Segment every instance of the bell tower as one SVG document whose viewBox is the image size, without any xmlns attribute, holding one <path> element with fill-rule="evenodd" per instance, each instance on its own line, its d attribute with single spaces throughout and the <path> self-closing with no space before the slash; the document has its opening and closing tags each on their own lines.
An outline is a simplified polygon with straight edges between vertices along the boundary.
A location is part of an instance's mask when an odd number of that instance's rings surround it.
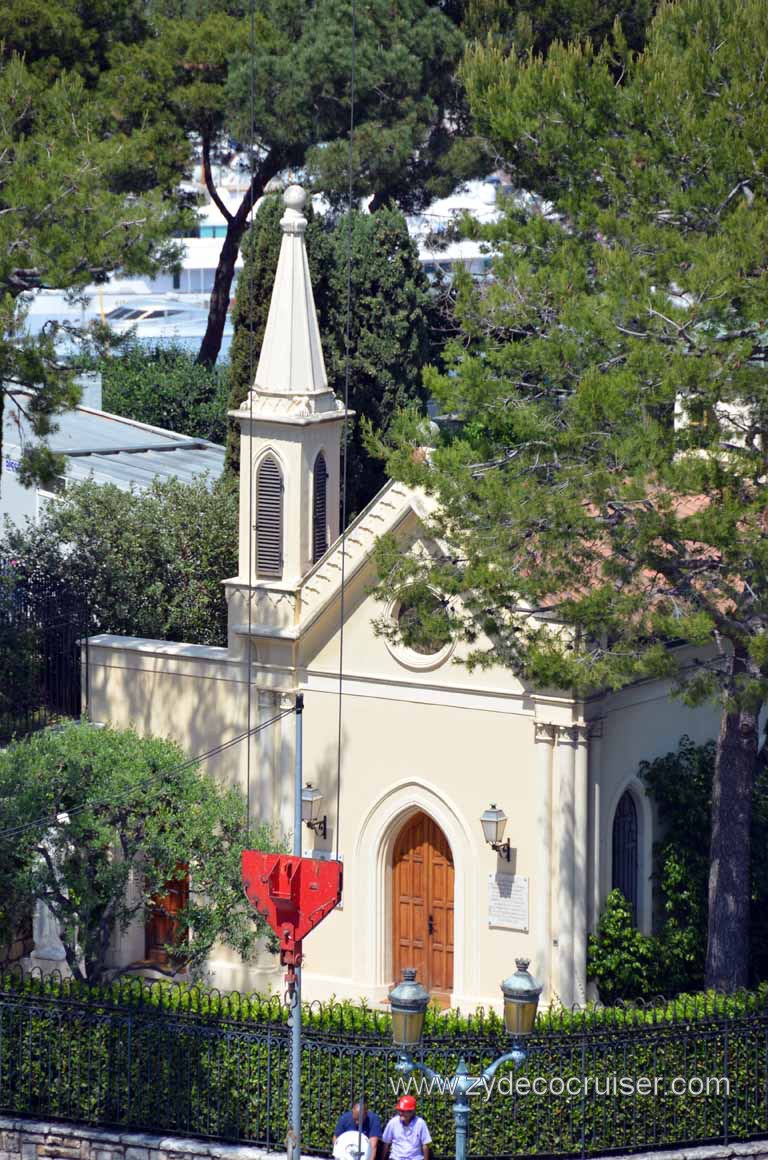
<svg viewBox="0 0 768 1160">
<path fill-rule="evenodd" d="M 341 435 L 347 412 L 328 385 L 305 246 L 305 190 L 293 184 L 284 191 L 285 211 L 280 223 L 283 235 L 264 339 L 255 378 L 246 401 L 230 415 L 239 422 L 241 434 L 238 577 L 227 585 L 286 593 L 297 588 L 301 580 L 339 534 L 340 462 Z"/>
</svg>

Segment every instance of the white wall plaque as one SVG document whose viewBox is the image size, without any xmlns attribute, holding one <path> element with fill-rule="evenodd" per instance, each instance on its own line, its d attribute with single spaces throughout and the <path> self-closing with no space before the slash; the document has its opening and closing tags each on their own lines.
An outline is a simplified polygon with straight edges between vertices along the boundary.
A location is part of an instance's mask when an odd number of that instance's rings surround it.
<svg viewBox="0 0 768 1160">
<path fill-rule="evenodd" d="M 488 927 L 522 931 L 527 932 L 529 927 L 529 878 L 503 873 L 489 874 Z"/>
</svg>

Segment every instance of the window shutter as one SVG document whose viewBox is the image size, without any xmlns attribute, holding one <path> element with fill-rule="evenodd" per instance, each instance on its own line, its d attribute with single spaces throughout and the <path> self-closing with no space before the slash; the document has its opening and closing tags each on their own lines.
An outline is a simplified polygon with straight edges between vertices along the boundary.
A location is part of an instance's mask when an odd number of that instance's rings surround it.
<svg viewBox="0 0 768 1160">
<path fill-rule="evenodd" d="M 617 806 L 613 823 L 612 848 L 612 887 L 622 892 L 630 905 L 633 923 L 637 926 L 638 909 L 638 821 L 636 804 L 630 792 L 625 790 Z"/>
<path fill-rule="evenodd" d="M 327 484 L 328 473 L 324 456 L 321 451 L 316 458 L 314 471 L 313 508 L 313 553 L 312 557 L 313 563 L 318 561 L 325 553 L 328 547 L 327 526 Z"/>
<path fill-rule="evenodd" d="M 258 575 L 269 577 L 281 577 L 283 568 L 283 481 L 281 472 L 277 462 L 273 456 L 267 455 L 260 465 L 257 476 L 256 549 Z"/>
</svg>

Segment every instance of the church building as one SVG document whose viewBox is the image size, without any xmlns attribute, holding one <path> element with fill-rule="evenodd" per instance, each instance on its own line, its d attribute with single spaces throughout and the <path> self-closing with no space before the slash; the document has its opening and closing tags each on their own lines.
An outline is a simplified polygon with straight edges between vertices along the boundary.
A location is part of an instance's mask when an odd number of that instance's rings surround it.
<svg viewBox="0 0 768 1160">
<path fill-rule="evenodd" d="M 544 987 L 543 1001 L 582 1005 L 587 1000 L 586 945 L 610 889 L 622 888 L 642 930 L 650 932 L 653 912 L 652 857 L 659 824 L 637 775 L 640 763 L 676 748 L 683 733 L 699 743 L 717 734 L 714 708 L 689 709 L 671 697 L 668 684 L 654 680 L 586 700 L 527 686 L 503 666 L 471 672 L 461 663 L 462 645 L 453 641 L 423 652 L 393 643 L 373 630 L 384 608 L 371 594 L 377 578 L 370 554 L 379 535 L 393 533 L 405 553 L 424 545 L 427 497 L 396 482 L 389 482 L 339 539 L 340 451 L 346 414 L 328 386 L 305 247 L 304 191 L 293 185 L 285 191 L 282 244 L 264 341 L 251 393 L 235 416 L 241 430 L 239 575 L 223 580 L 228 606 L 228 644 L 222 648 L 104 635 L 91 638 L 87 680 L 92 719 L 176 739 L 190 755 L 204 752 L 293 707 L 297 693 L 304 694 L 304 779 L 316 801 L 316 826 L 302 826 L 304 854 L 319 858 L 339 856 L 345 865 L 343 902 L 306 941 L 303 992 L 305 999 L 349 998 L 381 1003 L 404 967 L 411 966 L 438 1002 L 467 1010 L 500 1003 L 499 984 L 523 955 Z M 210 772 L 247 793 L 252 817 L 288 835 L 293 827 L 294 713 L 209 760 Z M 223 948 L 208 963 L 208 981 L 223 989 L 280 989 L 282 969 L 267 952 L 247 964 Z M 157 932 L 137 926 L 115 940 L 114 963 L 122 966 L 159 955 Z M 384 610 L 395 621 L 401 610 L 397 601 Z"/>
</svg>

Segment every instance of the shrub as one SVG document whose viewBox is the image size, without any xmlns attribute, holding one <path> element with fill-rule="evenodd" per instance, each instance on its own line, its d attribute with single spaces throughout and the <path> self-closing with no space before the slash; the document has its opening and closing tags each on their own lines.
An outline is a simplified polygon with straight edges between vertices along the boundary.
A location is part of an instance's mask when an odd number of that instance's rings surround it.
<svg viewBox="0 0 768 1160">
<path fill-rule="evenodd" d="M 8 528 L 0 542 L 0 554 L 15 558 L 19 574 L 33 579 L 42 577 L 86 598 L 95 631 L 212 645 L 226 644 L 227 610 L 221 579 L 237 573 L 238 499 L 236 483 L 226 476 L 211 487 L 206 478 L 187 484 L 175 480 L 157 481 L 143 492 L 125 491 L 113 485 L 84 482 L 67 489 L 60 502 L 48 509 L 43 519 L 22 529 Z"/>
<path fill-rule="evenodd" d="M 0 1108 L 27 1115 L 61 1115 L 94 1123 L 248 1140 L 274 1147 L 284 1140 L 287 1119 L 289 1044 L 286 1010 L 276 997 L 223 995 L 197 988 L 142 985 L 136 980 L 94 988 L 7 976 L 0 979 L 0 1006 L 5 1034 L 0 1041 Z M 696 995 L 651 1008 L 590 1009 L 577 1015 L 545 1013 L 540 1019 L 521 1070 L 499 1076 L 577 1082 L 578 1094 L 495 1092 L 492 1098 L 471 1100 L 469 1151 L 474 1156 L 569 1155 L 709 1140 L 746 1138 L 766 1131 L 763 1054 L 768 995 L 763 991 L 732 996 Z M 366 1094 L 371 1108 L 386 1115 L 394 1100 L 396 1052 L 391 1043 L 387 1016 L 363 1004 L 305 1004 L 302 1067 L 302 1141 L 307 1151 L 327 1153 L 336 1115 L 354 1095 Z M 509 1047 L 496 1015 L 430 1012 L 420 1059 L 446 1077 L 464 1055 L 473 1076 Z M 450 1097 L 433 1094 L 421 1097 L 418 1107 L 429 1123 L 438 1157 L 453 1155 L 454 1127 Z M 666 1081 L 675 1078 L 728 1077 L 738 1100 L 714 1090 L 691 1099 L 671 1095 Z M 656 1076 L 664 1087 L 651 1099 L 611 1092 L 612 1079 Z"/>
<path fill-rule="evenodd" d="M 195 761 L 189 761 L 174 741 L 140 737 L 132 730 L 96 729 L 88 725 L 68 724 L 13 743 L 0 753 L 0 799 L 4 804 L 4 826 L 0 833 L 0 897 L 14 901 L 7 921 L 14 922 L 14 911 L 29 912 L 37 901 L 44 900 L 57 920 L 69 967 L 77 978 L 99 982 L 107 968 L 111 938 L 145 916 L 145 909 L 174 880 L 187 879 L 187 896 L 170 925 L 167 952 L 172 958 L 180 956 L 193 968 L 201 966 L 218 938 L 247 957 L 253 950 L 263 922 L 243 896 L 240 853 L 247 844 L 268 850 L 273 838 L 264 826 L 248 834 L 244 797 L 237 788 L 224 788 Z M 0 932 L 0 941 L 13 935 L 13 928 Z"/>
<path fill-rule="evenodd" d="M 170 344 L 147 345 L 134 342 L 100 362 L 104 409 L 113 413 L 183 434 L 223 444 L 226 438 L 227 422 L 227 385 L 226 368 L 208 368 L 196 363 L 192 354 L 182 347 Z"/>
<path fill-rule="evenodd" d="M 611 893 L 595 934 L 589 940 L 588 975 L 597 983 L 602 1001 L 608 1003 L 620 998 L 635 999 L 661 993 L 667 995 L 695 991 L 703 986 L 709 866 L 709 843 L 700 836 L 709 834 L 715 754 L 714 741 L 698 746 L 686 735 L 682 737 L 677 750 L 640 765 L 639 774 L 656 804 L 664 836 L 655 848 L 655 876 L 659 898 L 659 922 L 653 936 L 645 936 L 632 926 L 630 909 L 618 890 Z M 768 975 L 768 764 L 764 746 L 755 779 L 752 832 L 752 907 L 750 972 L 754 984 Z"/>
</svg>

